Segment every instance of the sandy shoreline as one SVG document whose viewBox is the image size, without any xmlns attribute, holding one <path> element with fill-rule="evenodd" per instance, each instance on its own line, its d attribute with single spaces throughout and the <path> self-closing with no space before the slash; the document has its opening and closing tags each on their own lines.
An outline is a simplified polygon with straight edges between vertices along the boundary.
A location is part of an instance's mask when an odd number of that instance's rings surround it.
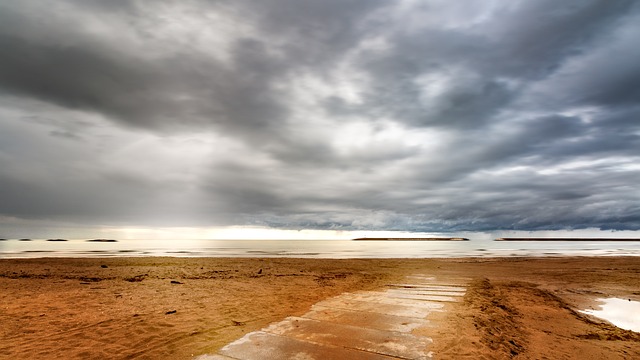
<svg viewBox="0 0 640 360">
<path fill-rule="evenodd" d="M 439 359 L 549 358 L 554 359 L 623 359 L 640 358 L 640 335 L 594 321 L 572 310 L 591 306 L 595 298 L 614 296 L 640 301 L 640 257 L 561 258 L 383 259 L 355 259 L 351 260 L 268 258 L 174 258 L 10 259 L 0 260 L 0 358 L 15 359 L 42 358 L 187 359 L 196 355 L 213 352 L 225 344 L 275 321 L 306 312 L 312 304 L 347 291 L 374 289 L 416 272 L 434 274 L 440 279 L 468 279 L 470 286 L 464 302 L 453 305 L 445 318 L 438 320 L 439 327 L 415 330 L 434 338 L 434 350 Z"/>
</svg>

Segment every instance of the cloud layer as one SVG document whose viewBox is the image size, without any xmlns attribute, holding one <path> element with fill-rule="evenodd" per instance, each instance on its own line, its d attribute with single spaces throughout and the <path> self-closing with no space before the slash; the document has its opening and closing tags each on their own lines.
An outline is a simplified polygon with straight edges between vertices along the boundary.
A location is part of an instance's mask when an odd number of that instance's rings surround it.
<svg viewBox="0 0 640 360">
<path fill-rule="evenodd" d="M 196 1 L 25 1 L 0 3 L 0 221 L 55 221 L 93 226 L 200 226 L 259 225 L 284 228 L 408 230 L 412 231 L 575 228 L 640 229 L 640 47 L 640 7 L 635 1 L 486 1 L 482 2 L 335 0 Z"/>
</svg>

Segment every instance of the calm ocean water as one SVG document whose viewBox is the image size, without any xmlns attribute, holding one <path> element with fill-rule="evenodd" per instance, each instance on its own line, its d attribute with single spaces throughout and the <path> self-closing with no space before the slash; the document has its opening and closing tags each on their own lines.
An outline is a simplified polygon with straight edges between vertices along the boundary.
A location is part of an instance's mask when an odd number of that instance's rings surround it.
<svg viewBox="0 0 640 360">
<path fill-rule="evenodd" d="M 29 241 L 10 240 L 0 241 L 0 258 L 73 257 L 153 256 L 196 257 L 291 257 L 314 258 L 411 258 L 474 257 L 551 256 L 640 256 L 640 241 L 628 242 L 609 242 L 601 241 L 579 242 L 501 242 L 492 240 L 497 236 L 489 233 L 458 234 L 467 238 L 471 241 L 364 241 L 338 240 L 153 240 L 149 239 L 129 240 L 121 240 L 112 243 L 90 242 L 83 240 L 71 240 L 63 242 L 53 242 L 42 239 L 36 239 Z M 608 237 L 621 237 L 610 234 Z M 635 238 L 640 238 L 640 234 L 636 234 Z M 439 236 L 452 236 L 449 234 Z"/>
</svg>

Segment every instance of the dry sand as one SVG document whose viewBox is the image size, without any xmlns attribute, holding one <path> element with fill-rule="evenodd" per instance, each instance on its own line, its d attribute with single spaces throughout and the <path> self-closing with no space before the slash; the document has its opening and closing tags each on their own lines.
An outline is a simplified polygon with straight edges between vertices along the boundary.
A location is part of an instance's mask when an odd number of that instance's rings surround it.
<svg viewBox="0 0 640 360">
<path fill-rule="evenodd" d="M 469 288 L 463 302 L 449 305 L 449 311 L 436 321 L 437 327 L 414 330 L 433 339 L 436 359 L 640 359 L 640 334 L 620 329 L 580 314 L 574 310 L 593 306 L 595 298 L 612 296 L 640 300 L 640 258 L 624 257 L 595 258 L 524 258 L 375 260 L 124 258 L 92 259 L 24 259 L 0 260 L 0 358 L 13 359 L 50 358 L 81 359 L 187 359 L 196 355 L 214 352 L 226 343 L 288 316 L 304 314 L 314 303 L 347 291 L 374 289 L 401 279 L 411 273 L 434 274 L 440 279 L 469 279 Z"/>
</svg>

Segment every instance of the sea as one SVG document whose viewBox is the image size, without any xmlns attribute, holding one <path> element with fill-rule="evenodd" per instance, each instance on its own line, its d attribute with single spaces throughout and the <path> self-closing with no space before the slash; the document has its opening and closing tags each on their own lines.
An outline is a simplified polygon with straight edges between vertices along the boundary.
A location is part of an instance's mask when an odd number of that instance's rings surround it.
<svg viewBox="0 0 640 360">
<path fill-rule="evenodd" d="M 459 257 L 517 257 L 564 256 L 640 256 L 640 241 L 494 241 L 498 237 L 505 234 L 473 232 L 474 233 L 432 234 L 432 236 L 469 238 L 469 241 L 364 241 L 342 240 L 263 240 L 183 239 L 119 239 L 115 242 L 90 242 L 84 239 L 72 239 L 64 241 L 49 241 L 45 239 L 32 239 L 28 241 L 16 239 L 0 240 L 0 258 L 84 257 L 131 257 L 154 256 L 187 257 L 273 257 L 345 259 L 350 258 L 436 258 Z M 598 234 L 597 238 L 631 238 L 640 239 L 640 232 L 634 231 L 621 234 L 614 233 Z M 529 232 L 526 237 L 538 237 L 539 234 Z"/>
</svg>

